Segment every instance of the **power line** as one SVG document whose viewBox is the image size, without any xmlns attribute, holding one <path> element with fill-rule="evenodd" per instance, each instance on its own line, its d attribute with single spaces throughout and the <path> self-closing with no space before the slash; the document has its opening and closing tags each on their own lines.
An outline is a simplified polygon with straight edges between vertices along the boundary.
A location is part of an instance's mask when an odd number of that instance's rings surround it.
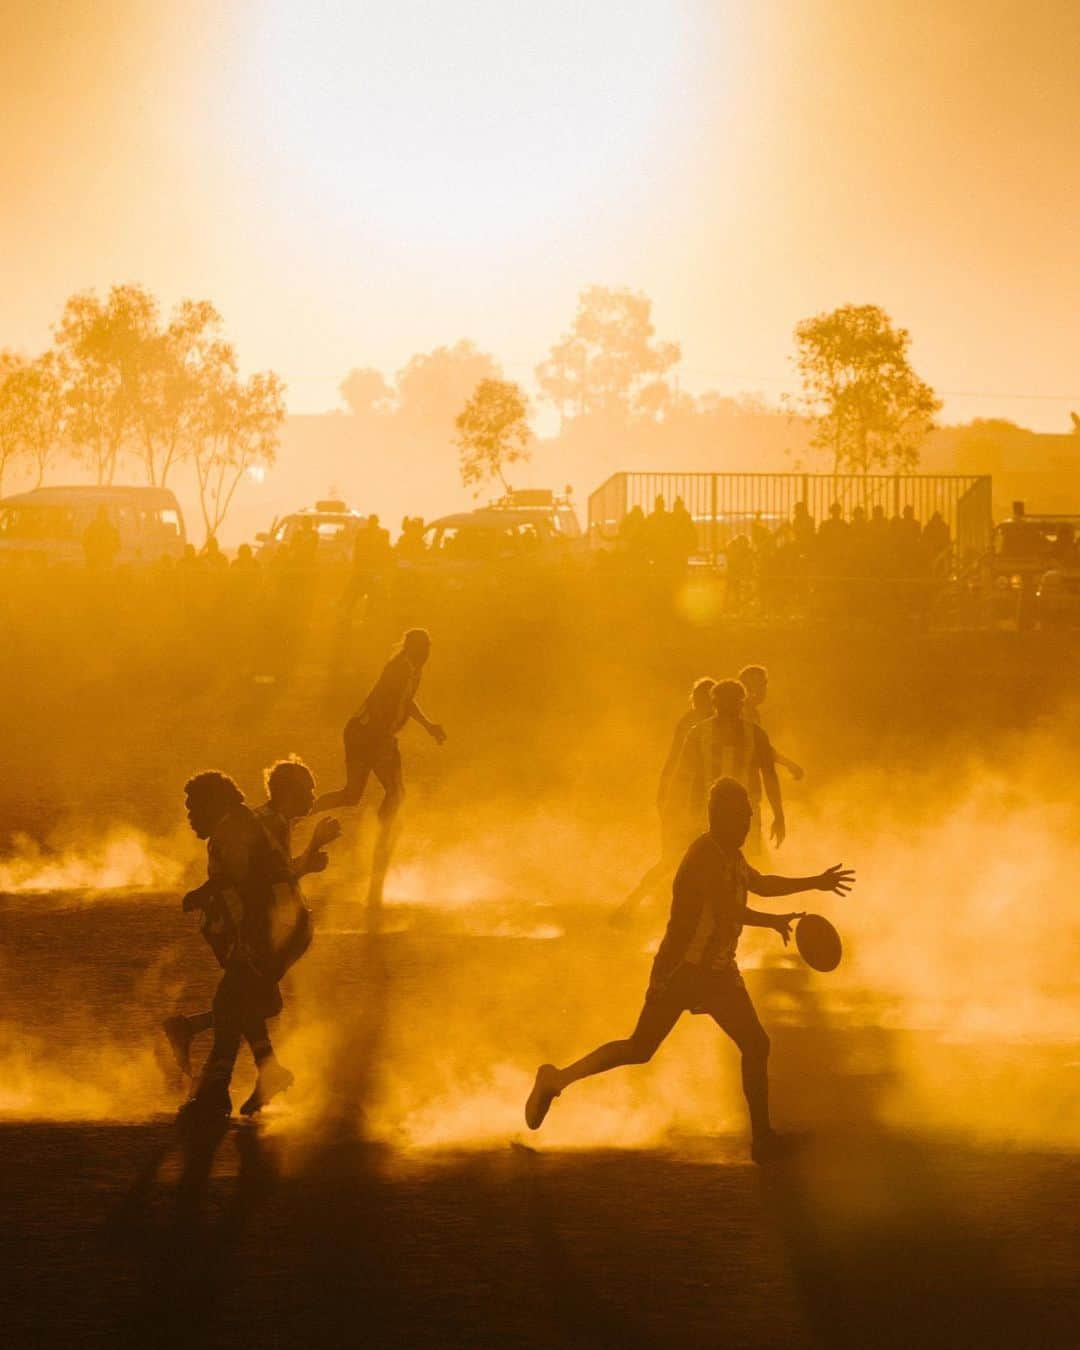
<svg viewBox="0 0 1080 1350">
<path fill-rule="evenodd" d="M 936 389 L 937 395 L 947 398 L 972 398 L 1008 401 L 1043 401 L 1080 404 L 1080 393 L 1065 394 L 1008 392 Z M 791 377 L 740 374 L 708 370 L 692 367 L 680 366 L 681 371 L 751 386 L 759 384 L 793 384 Z M 287 377 L 291 384 L 341 382 L 345 376 L 338 374 L 306 374 Z M 515 370 L 534 369 L 530 363 L 500 361 L 499 366 Z"/>
</svg>

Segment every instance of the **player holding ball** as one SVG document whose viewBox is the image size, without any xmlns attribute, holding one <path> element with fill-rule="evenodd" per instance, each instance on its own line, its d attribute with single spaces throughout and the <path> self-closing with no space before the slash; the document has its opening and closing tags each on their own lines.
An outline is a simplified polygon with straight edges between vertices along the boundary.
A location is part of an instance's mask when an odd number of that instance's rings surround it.
<svg viewBox="0 0 1080 1350">
<path fill-rule="evenodd" d="M 769 1117 L 767 1067 L 770 1041 L 758 1018 L 734 957 L 743 926 L 773 928 L 787 944 L 798 913 L 771 915 L 747 908 L 747 893 L 773 898 L 817 890 L 846 895 L 854 883 L 854 872 L 837 865 L 816 876 L 793 878 L 760 874 L 746 862 L 741 851 L 751 824 L 752 808 L 746 789 L 734 778 L 722 778 L 713 784 L 708 799 L 709 828 L 688 847 L 674 880 L 672 907 L 665 935 L 655 958 L 646 998 L 636 1026 L 629 1038 L 608 1042 L 562 1070 L 548 1063 L 539 1067 L 525 1111 L 528 1127 L 539 1129 L 554 1099 L 572 1083 L 622 1065 L 648 1062 L 685 1011 L 708 1014 L 735 1042 L 742 1055 L 742 1083 L 751 1119 L 753 1160 L 770 1161 L 789 1151 L 789 1140 L 773 1131 Z"/>
</svg>

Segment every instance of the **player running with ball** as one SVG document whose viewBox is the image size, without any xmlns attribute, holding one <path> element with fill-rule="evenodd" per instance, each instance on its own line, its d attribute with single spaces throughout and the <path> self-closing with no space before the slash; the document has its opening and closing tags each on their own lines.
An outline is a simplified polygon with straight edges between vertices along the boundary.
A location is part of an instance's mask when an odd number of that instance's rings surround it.
<svg viewBox="0 0 1080 1350">
<path fill-rule="evenodd" d="M 743 926 L 773 928 L 787 944 L 796 913 L 772 915 L 747 908 L 747 892 L 772 899 L 818 889 L 845 895 L 854 883 L 854 873 L 837 865 L 814 877 L 794 878 L 758 874 L 744 859 L 741 850 L 750 827 L 752 811 L 746 788 L 731 777 L 714 782 L 708 798 L 709 829 L 690 844 L 674 879 L 671 912 L 665 935 L 655 958 L 646 998 L 635 1029 L 627 1039 L 608 1042 L 562 1070 L 548 1063 L 539 1068 L 525 1111 L 528 1127 L 538 1129 L 555 1098 L 573 1082 L 624 1065 L 648 1062 L 685 1011 L 708 1014 L 735 1042 L 742 1055 L 742 1082 L 751 1120 L 753 1159 L 759 1163 L 786 1153 L 788 1140 L 773 1131 L 769 1119 L 767 1068 L 770 1041 L 760 1022 L 736 964 L 736 947 Z"/>
</svg>

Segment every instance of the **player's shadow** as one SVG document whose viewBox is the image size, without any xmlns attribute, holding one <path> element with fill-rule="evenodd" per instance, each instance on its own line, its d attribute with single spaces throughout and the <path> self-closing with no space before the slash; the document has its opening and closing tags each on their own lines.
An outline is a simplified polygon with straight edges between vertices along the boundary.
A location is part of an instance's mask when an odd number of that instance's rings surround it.
<svg viewBox="0 0 1080 1350">
<path fill-rule="evenodd" d="M 277 1181 L 275 1146 L 255 1125 L 230 1126 L 226 1122 L 183 1131 L 174 1126 L 142 1168 L 108 1225 L 108 1237 L 129 1253 L 137 1294 L 114 1329 L 117 1344 L 180 1346 L 211 1343 L 222 1318 L 235 1275 L 237 1253 L 257 1211 L 272 1197 Z M 211 1194 L 215 1160 L 229 1146 L 235 1149 L 236 1173 L 223 1184 L 224 1202 L 215 1210 Z M 176 1168 L 175 1184 L 169 1183 Z"/>
<path fill-rule="evenodd" d="M 975 1226 L 950 1202 L 948 1172 L 933 1143 L 917 1142 L 879 1129 L 820 1139 L 791 1161 L 762 1169 L 760 1182 L 763 1204 L 783 1242 L 807 1321 L 817 1341 L 842 1350 L 865 1350 L 865 1346 L 902 1347 L 1010 1346 L 1028 1343 L 1004 1272 L 1003 1253 L 993 1234 Z"/>
<path fill-rule="evenodd" d="M 547 1302 L 560 1333 L 560 1342 L 590 1346 L 619 1346 L 631 1350 L 647 1350 L 655 1344 L 641 1329 L 605 1302 L 603 1295 L 578 1267 L 560 1232 L 558 1213 L 545 1187 L 543 1173 L 544 1159 L 528 1146 L 514 1145 L 514 1153 L 522 1181 L 527 1225 L 536 1257 L 536 1272 L 549 1294 Z"/>
</svg>

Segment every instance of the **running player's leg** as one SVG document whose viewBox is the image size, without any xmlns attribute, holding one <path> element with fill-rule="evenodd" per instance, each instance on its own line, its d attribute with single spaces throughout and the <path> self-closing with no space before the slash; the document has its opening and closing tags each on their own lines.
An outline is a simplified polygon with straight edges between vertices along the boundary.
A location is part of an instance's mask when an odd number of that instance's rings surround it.
<svg viewBox="0 0 1080 1350">
<path fill-rule="evenodd" d="M 162 1026 L 178 1065 L 185 1075 L 191 1076 L 190 1054 L 192 1041 L 198 1034 L 213 1027 L 214 1019 L 212 1010 L 207 1010 L 201 1013 L 187 1016 L 178 1014 L 165 1019 Z"/>
<path fill-rule="evenodd" d="M 546 1115 L 552 1100 L 573 1082 L 622 1066 L 648 1062 L 672 1029 L 686 1007 L 680 980 L 676 977 L 666 990 L 648 994 L 630 1037 L 606 1043 L 561 1070 L 549 1063 L 538 1068 L 534 1085 L 526 1106 L 526 1121 L 530 1128 L 537 1129 Z"/>
<path fill-rule="evenodd" d="M 231 1112 L 229 1085 L 243 1033 L 245 1014 L 243 981 L 231 966 L 225 971 L 215 994 L 213 1009 L 214 1041 L 192 1097 L 184 1109 L 184 1114 L 207 1113 L 227 1115 Z"/>
<path fill-rule="evenodd" d="M 364 735 L 365 729 L 353 719 L 346 726 L 344 732 L 344 750 L 346 766 L 346 784 L 344 788 L 322 794 L 313 804 L 311 813 L 316 814 L 345 806 L 357 805 L 361 801 L 371 769 L 370 746 Z"/>
<path fill-rule="evenodd" d="M 653 893 L 662 889 L 671 878 L 674 868 L 672 863 L 666 856 L 662 856 L 642 877 L 633 890 L 621 903 L 611 916 L 611 922 L 617 923 L 630 917 L 641 902 Z"/>
<path fill-rule="evenodd" d="M 661 857 L 642 877 L 634 889 L 611 915 L 611 922 L 615 924 L 628 920 L 642 901 L 652 894 L 664 889 L 673 876 L 682 855 L 693 834 L 680 817 L 673 813 L 661 814 Z"/>
<path fill-rule="evenodd" d="M 681 1001 L 662 994 L 646 999 L 633 1032 L 627 1038 L 606 1043 L 558 1072 L 560 1091 L 571 1083 L 624 1065 L 647 1063 L 675 1025 L 684 1008 Z"/>
<path fill-rule="evenodd" d="M 368 895 L 368 907 L 378 907 L 382 901 L 384 884 L 395 845 L 400 834 L 400 813 L 405 794 L 400 749 L 396 738 L 390 738 L 387 744 L 382 747 L 372 766 L 376 776 L 385 791 L 378 813 L 378 832 L 375 845 L 372 872 Z"/>
<path fill-rule="evenodd" d="M 769 1112 L 768 1091 L 768 1061 L 770 1046 L 769 1038 L 758 1017 L 741 975 L 733 971 L 730 976 L 718 977 L 703 1006 L 717 1025 L 728 1034 L 740 1050 L 742 1084 L 748 1107 L 753 1138 L 756 1144 L 769 1138 L 772 1134 Z"/>
<path fill-rule="evenodd" d="M 252 1051 L 257 1070 L 257 1080 L 253 1091 L 240 1107 L 241 1115 L 253 1115 L 277 1095 L 291 1086 L 294 1081 L 294 1075 L 278 1061 L 274 1052 L 265 1017 L 252 1016 L 246 1020 L 244 1034 Z"/>
</svg>

